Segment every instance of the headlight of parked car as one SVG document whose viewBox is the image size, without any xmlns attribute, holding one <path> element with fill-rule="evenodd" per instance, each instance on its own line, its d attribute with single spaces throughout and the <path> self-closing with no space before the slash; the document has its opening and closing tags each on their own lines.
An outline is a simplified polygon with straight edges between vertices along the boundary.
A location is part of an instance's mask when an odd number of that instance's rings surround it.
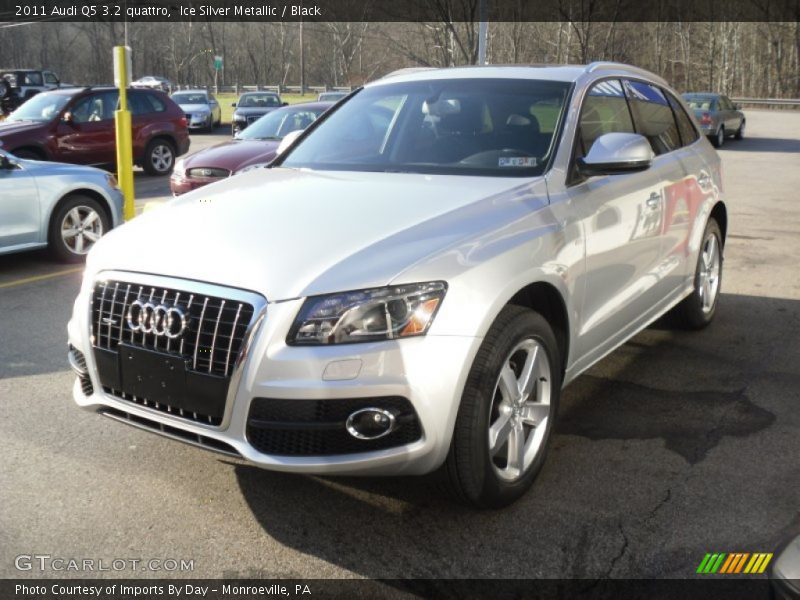
<svg viewBox="0 0 800 600">
<path fill-rule="evenodd" d="M 257 163 L 246 166 L 239 170 L 233 174 L 236 175 L 244 173 L 253 170 L 257 168 L 261 168 L 265 167 L 270 163 Z"/>
<path fill-rule="evenodd" d="M 307 298 L 288 335 L 287 343 L 291 345 L 318 345 L 378 341 L 425 335 L 431 325 L 447 289 L 446 283 L 439 281 L 348 292 Z"/>
</svg>

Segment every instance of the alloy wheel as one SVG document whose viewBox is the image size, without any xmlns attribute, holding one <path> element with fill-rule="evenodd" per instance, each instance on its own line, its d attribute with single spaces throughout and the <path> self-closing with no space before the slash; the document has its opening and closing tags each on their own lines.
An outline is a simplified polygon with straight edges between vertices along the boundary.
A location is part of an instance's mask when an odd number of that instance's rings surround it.
<svg viewBox="0 0 800 600">
<path fill-rule="evenodd" d="M 88 206 L 80 205 L 69 210 L 64 217 L 61 224 L 61 237 L 65 246 L 71 252 L 78 255 L 85 255 L 104 233 L 102 220 L 96 210 Z"/>
<path fill-rule="evenodd" d="M 709 313 L 714 307 L 719 289 L 719 280 L 721 261 L 721 256 L 719 248 L 719 243 L 716 235 L 712 232 L 706 238 L 703 244 L 700 264 L 699 265 L 698 280 L 697 287 L 702 309 L 705 314 Z"/>
<path fill-rule="evenodd" d="M 174 159 L 172 150 L 167 144 L 158 144 L 153 149 L 151 153 L 151 163 L 156 171 L 161 172 L 166 172 L 171 168 Z"/>
<path fill-rule="evenodd" d="M 528 338 L 519 343 L 510 353 L 503 363 L 495 385 L 489 418 L 488 439 L 490 459 L 497 476 L 508 482 L 519 480 L 532 464 L 542 447 L 551 413 L 551 376 L 549 360 L 544 347 L 535 338 Z"/>
</svg>

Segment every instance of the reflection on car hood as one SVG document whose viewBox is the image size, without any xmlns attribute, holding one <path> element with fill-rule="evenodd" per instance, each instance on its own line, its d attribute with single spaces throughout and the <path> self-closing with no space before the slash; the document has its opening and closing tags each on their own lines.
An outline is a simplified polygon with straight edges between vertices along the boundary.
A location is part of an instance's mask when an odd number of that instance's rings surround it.
<svg viewBox="0 0 800 600">
<path fill-rule="evenodd" d="M 486 231 L 500 231 L 508 224 L 531 217 L 535 210 L 548 207 L 543 180 L 388 173 L 317 172 L 277 168 L 254 170 L 199 189 L 179 197 L 158 210 L 148 212 L 102 238 L 93 249 L 87 269 L 88 278 L 98 271 L 112 269 L 155 273 L 258 291 L 272 301 L 345 290 L 382 286 L 422 260 L 442 253 Z M 502 235 L 497 244 L 509 244 Z"/>
<path fill-rule="evenodd" d="M 231 140 L 202 150 L 184 159 L 184 168 L 212 167 L 221 168 L 234 172 L 250 164 L 269 162 L 275 157 L 275 151 L 280 142 L 276 141 L 240 140 Z"/>
<path fill-rule="evenodd" d="M 180 108 L 185 112 L 210 112 L 210 107 L 205 104 L 179 104 Z"/>
<path fill-rule="evenodd" d="M 41 122 L 27 121 L 2 121 L 0 124 L 0 139 L 3 135 L 20 133 L 42 127 L 45 123 Z"/>
<path fill-rule="evenodd" d="M 261 115 L 267 114 L 281 107 L 274 106 L 276 107 L 235 107 L 234 115 L 246 116 L 250 116 Z"/>
</svg>

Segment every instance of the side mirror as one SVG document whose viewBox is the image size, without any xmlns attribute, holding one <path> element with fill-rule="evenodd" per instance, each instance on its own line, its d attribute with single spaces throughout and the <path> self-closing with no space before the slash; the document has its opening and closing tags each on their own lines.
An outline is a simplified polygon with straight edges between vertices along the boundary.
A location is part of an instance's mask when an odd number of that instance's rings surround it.
<svg viewBox="0 0 800 600">
<path fill-rule="evenodd" d="M 232 108 L 233 107 L 236 107 L 237 106 L 237 102 L 235 102 L 231 103 Z"/>
<path fill-rule="evenodd" d="M 288 102 L 283 102 L 282 101 L 281 106 L 288 106 Z"/>
<path fill-rule="evenodd" d="M 276 156 L 280 156 L 286 149 L 290 147 L 293 143 L 304 131 L 299 129 L 290 132 L 282 139 L 276 151 Z"/>
<path fill-rule="evenodd" d="M 586 156 L 577 160 L 578 169 L 584 176 L 609 175 L 627 173 L 645 170 L 651 166 L 654 154 L 649 142 L 643 135 L 628 133 L 607 133 L 597 138 Z"/>
</svg>

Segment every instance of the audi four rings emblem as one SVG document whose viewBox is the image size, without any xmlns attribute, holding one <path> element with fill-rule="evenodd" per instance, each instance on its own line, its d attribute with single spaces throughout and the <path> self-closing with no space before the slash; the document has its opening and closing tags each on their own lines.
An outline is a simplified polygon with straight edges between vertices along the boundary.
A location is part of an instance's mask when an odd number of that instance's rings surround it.
<svg viewBox="0 0 800 600">
<path fill-rule="evenodd" d="M 179 307 L 160 304 L 156 305 L 151 302 L 136 298 L 131 304 L 127 313 L 127 323 L 132 331 L 159 336 L 165 336 L 170 339 L 178 338 L 184 333 L 188 325 L 187 317 Z"/>
</svg>

